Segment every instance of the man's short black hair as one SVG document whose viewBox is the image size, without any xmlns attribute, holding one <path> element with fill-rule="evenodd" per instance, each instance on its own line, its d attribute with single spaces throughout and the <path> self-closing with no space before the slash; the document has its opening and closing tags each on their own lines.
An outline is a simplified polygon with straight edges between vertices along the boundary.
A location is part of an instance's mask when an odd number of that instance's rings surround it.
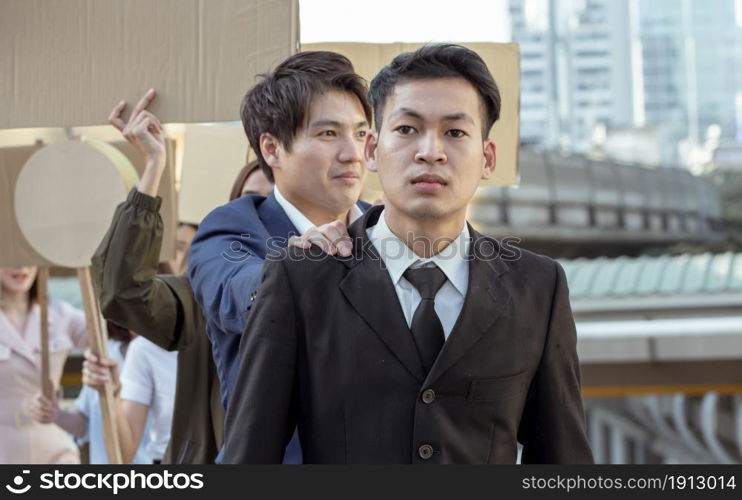
<svg viewBox="0 0 742 500">
<path fill-rule="evenodd" d="M 245 133 L 261 167 L 269 181 L 274 182 L 272 169 L 267 165 L 261 153 L 259 141 L 262 133 L 269 133 L 276 137 L 289 152 L 296 134 L 304 124 L 308 110 L 313 98 L 332 90 L 339 90 L 353 93 L 359 100 L 370 125 L 373 113 L 367 99 L 367 88 L 365 80 L 355 73 L 353 66 L 348 58 L 340 54 L 327 51 L 308 51 L 296 54 L 286 59 L 272 73 L 260 75 L 263 79 L 247 92 L 243 99 L 240 112 Z"/>
<path fill-rule="evenodd" d="M 369 98 L 374 111 L 376 131 L 380 130 L 382 123 L 382 113 L 388 98 L 393 92 L 395 85 L 412 79 L 458 77 L 464 78 L 474 86 L 480 96 L 483 106 L 483 138 L 487 137 L 491 128 L 500 116 L 501 100 L 498 86 L 482 58 L 475 52 L 465 47 L 454 44 L 428 44 L 415 51 L 399 54 L 373 78 L 370 85 Z"/>
</svg>

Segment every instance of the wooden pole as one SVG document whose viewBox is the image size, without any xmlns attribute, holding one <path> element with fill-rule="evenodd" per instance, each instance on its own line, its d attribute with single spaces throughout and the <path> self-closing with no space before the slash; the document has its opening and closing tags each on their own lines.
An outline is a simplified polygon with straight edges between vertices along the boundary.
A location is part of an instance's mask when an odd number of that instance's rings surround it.
<svg viewBox="0 0 742 500">
<path fill-rule="evenodd" d="M 80 283 L 87 323 L 91 350 L 98 357 L 107 357 L 107 333 L 93 285 L 91 266 L 78 269 L 78 276 Z M 99 393 L 103 421 L 105 445 L 108 455 L 110 464 L 123 464 L 115 413 L 115 407 L 114 388 L 110 379 Z"/>
<path fill-rule="evenodd" d="M 49 309 L 48 288 L 49 268 L 45 267 L 39 267 L 37 277 L 37 297 L 40 310 L 41 334 L 40 344 L 41 348 L 41 381 L 42 392 L 47 398 L 52 399 L 54 388 L 50 379 L 49 331 L 49 324 L 48 317 Z"/>
</svg>

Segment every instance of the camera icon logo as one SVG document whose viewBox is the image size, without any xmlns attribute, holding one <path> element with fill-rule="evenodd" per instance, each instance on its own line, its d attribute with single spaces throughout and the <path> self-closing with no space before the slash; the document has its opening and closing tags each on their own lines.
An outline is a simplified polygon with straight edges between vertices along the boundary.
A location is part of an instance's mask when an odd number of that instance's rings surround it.
<svg viewBox="0 0 742 500">
<path fill-rule="evenodd" d="M 13 480 L 13 484 L 16 486 L 10 485 L 11 484 L 6 485 L 6 489 L 12 493 L 17 494 L 23 494 L 29 491 L 32 485 L 27 485 L 23 486 L 24 481 L 24 477 L 21 475 L 16 475 Z M 29 474 L 31 470 L 23 470 L 21 474 Z"/>
</svg>

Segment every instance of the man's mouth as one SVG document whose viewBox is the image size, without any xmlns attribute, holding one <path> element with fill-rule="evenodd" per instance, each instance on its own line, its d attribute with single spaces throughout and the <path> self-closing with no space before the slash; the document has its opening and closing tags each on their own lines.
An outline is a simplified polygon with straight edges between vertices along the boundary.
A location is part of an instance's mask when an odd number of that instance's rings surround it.
<svg viewBox="0 0 742 500">
<path fill-rule="evenodd" d="M 353 182 L 358 181 L 360 177 L 357 173 L 353 172 L 345 172 L 347 173 L 340 174 L 333 177 L 335 179 L 342 181 L 349 182 Z"/>
<path fill-rule="evenodd" d="M 422 174 L 413 178 L 411 181 L 413 185 L 423 185 L 421 186 L 430 185 L 440 185 L 444 186 L 448 184 L 441 176 L 434 174 Z"/>
</svg>

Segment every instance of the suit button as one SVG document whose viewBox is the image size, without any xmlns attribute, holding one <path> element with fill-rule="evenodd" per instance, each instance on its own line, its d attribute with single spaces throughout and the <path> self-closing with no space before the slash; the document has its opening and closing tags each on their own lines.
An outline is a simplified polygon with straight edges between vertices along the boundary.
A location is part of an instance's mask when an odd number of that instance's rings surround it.
<svg viewBox="0 0 742 500">
<path fill-rule="evenodd" d="M 423 403 L 428 404 L 430 404 L 435 401 L 436 395 L 435 391 L 431 389 L 426 389 L 422 394 L 421 398 Z"/>
<path fill-rule="evenodd" d="M 426 460 L 432 457 L 434 451 L 432 446 L 428 444 L 424 444 L 419 447 L 418 452 L 418 453 L 421 458 Z"/>
</svg>

